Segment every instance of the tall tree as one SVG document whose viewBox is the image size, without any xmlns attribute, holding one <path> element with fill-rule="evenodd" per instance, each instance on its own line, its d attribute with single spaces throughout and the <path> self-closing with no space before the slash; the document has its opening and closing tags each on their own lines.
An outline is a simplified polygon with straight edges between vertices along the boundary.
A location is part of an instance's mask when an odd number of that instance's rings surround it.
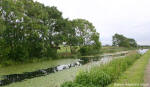
<svg viewBox="0 0 150 87">
<path fill-rule="evenodd" d="M 101 44 L 99 40 L 99 33 L 97 33 L 95 27 L 94 28 L 93 24 L 86 20 L 82 19 L 77 19 L 73 20 L 73 28 L 75 31 L 75 37 L 77 38 L 78 44 L 80 47 L 80 51 L 82 55 L 85 55 L 89 53 L 92 53 L 92 50 L 94 53 L 94 50 L 98 52 L 100 50 L 101 46 Z"/>
<path fill-rule="evenodd" d="M 89 45 L 93 43 L 96 43 L 94 42 L 96 41 L 92 40 L 92 36 L 96 34 L 98 35 L 94 26 L 93 25 L 93 24 L 86 20 L 82 19 L 76 19 L 74 20 L 73 21 L 73 27 L 76 33 L 76 38 L 77 36 L 80 45 L 84 46 L 85 45 Z"/>
<path fill-rule="evenodd" d="M 46 57 L 55 57 L 57 54 L 57 49 L 59 48 L 58 46 L 63 44 L 64 42 L 68 46 L 70 46 L 71 50 L 76 46 L 92 46 L 98 49 L 99 49 L 100 45 L 101 45 L 99 41 L 99 35 L 96 31 L 95 27 L 89 21 L 82 19 L 76 19 L 72 21 L 67 19 L 62 18 L 62 13 L 55 7 L 44 6 L 44 5 L 38 2 L 34 2 L 33 0 L 0 0 L 0 50 L 1 48 L 0 55 L 1 59 L 3 57 L 2 56 L 7 59 L 9 59 L 17 61 L 23 61 L 28 58 L 32 58 L 35 57 L 39 58 Z"/>
</svg>

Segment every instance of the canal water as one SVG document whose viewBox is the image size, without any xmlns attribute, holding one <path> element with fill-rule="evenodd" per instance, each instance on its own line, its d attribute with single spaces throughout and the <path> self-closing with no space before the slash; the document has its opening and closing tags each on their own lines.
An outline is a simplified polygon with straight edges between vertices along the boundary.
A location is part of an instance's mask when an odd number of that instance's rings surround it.
<svg viewBox="0 0 150 87">
<path fill-rule="evenodd" d="M 82 70 L 89 69 L 95 65 L 100 64 L 106 63 L 110 61 L 114 58 L 117 58 L 117 56 L 124 56 L 129 52 L 125 51 L 127 52 L 122 52 L 111 54 L 106 54 L 101 56 L 97 56 L 94 58 L 85 57 L 78 59 L 64 59 L 60 60 L 48 61 L 37 64 L 27 64 L 19 66 L 14 66 L 3 68 L 0 69 L 0 86 L 13 87 L 59 87 L 60 85 L 61 84 L 66 81 L 70 81 L 73 80 L 77 73 Z M 137 51 L 142 54 L 147 51 Z M 43 66 L 40 66 L 41 65 Z"/>
</svg>

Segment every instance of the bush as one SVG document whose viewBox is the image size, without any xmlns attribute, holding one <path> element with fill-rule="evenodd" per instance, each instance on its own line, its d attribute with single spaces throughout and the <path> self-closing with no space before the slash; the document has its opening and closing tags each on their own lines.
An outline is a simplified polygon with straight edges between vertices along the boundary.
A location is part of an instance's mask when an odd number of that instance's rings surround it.
<svg viewBox="0 0 150 87">
<path fill-rule="evenodd" d="M 79 52 L 80 52 L 82 56 L 88 55 L 95 54 L 100 52 L 100 49 L 96 49 L 95 46 L 84 46 L 80 48 Z"/>
<path fill-rule="evenodd" d="M 83 86 L 76 83 L 70 82 L 66 82 L 60 87 L 83 87 Z"/>
<path fill-rule="evenodd" d="M 56 58 L 57 56 L 57 49 L 53 48 L 49 48 L 51 47 L 47 48 L 46 56 L 49 57 Z"/>
<path fill-rule="evenodd" d="M 81 84 L 85 86 L 90 86 L 88 85 L 92 86 L 93 85 L 97 87 L 98 86 L 99 87 L 103 86 L 102 87 L 106 84 L 109 84 L 111 82 L 111 78 L 109 74 L 105 73 L 104 71 L 98 70 L 93 70 L 89 72 L 82 72 L 76 77 L 75 82 Z"/>
<path fill-rule="evenodd" d="M 66 82 L 62 85 L 60 86 L 63 87 L 97 87 L 92 85 L 86 86 L 84 86 L 80 84 L 73 82 Z"/>
<path fill-rule="evenodd" d="M 85 46 L 81 48 L 79 49 L 81 50 L 79 50 L 81 54 L 82 55 L 86 55 L 90 49 L 90 47 Z"/>
</svg>

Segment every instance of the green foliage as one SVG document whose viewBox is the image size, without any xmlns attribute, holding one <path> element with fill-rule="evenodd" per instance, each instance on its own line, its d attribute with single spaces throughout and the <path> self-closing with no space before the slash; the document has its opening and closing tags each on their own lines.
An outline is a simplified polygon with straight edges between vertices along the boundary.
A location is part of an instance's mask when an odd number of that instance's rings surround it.
<svg viewBox="0 0 150 87">
<path fill-rule="evenodd" d="M 47 49 L 47 55 L 45 56 L 49 57 L 56 58 L 57 56 L 56 52 L 57 54 L 57 49 L 54 49 L 51 48 Z"/>
<path fill-rule="evenodd" d="M 93 25 L 89 21 L 82 19 L 76 19 L 72 21 L 65 19 L 62 17 L 62 13 L 55 7 L 44 6 L 44 5 L 38 2 L 34 2 L 33 0 L 1 0 L 0 3 L 0 50 L 1 48 L 0 54 L 0 58 L 5 60 L 24 61 L 24 60 L 36 57 L 38 58 L 47 57 L 51 57 L 56 58 L 57 54 L 57 50 L 59 49 L 58 45 L 64 45 L 70 46 L 71 52 L 71 53 L 75 53 L 77 52 L 75 46 L 84 46 L 88 44 L 89 45 L 95 46 L 95 48 L 100 48 L 101 45 L 99 41 L 99 35 Z"/>
<path fill-rule="evenodd" d="M 75 35 L 78 41 L 77 45 L 78 44 L 81 46 L 90 45 L 94 45 L 95 43 L 95 45 L 99 44 L 99 33 L 97 33 L 95 27 L 94 28 L 93 24 L 86 20 L 82 19 L 76 19 L 72 21 L 72 27 L 75 31 L 76 32 Z"/>
<path fill-rule="evenodd" d="M 100 70 L 95 70 L 97 71 L 87 72 L 81 72 L 76 78 L 75 83 L 81 84 L 85 86 L 92 85 L 96 86 L 96 87 L 100 86 L 104 87 L 103 86 L 111 82 L 111 77 L 106 73 Z"/>
<path fill-rule="evenodd" d="M 89 71 L 80 72 L 76 77 L 74 82 L 71 84 L 80 84 L 84 86 L 82 87 L 87 86 L 103 87 L 104 87 L 118 79 L 119 76 L 130 66 L 134 63 L 134 61 L 138 59 L 139 57 L 140 59 L 140 55 L 138 54 L 133 54 L 124 58 L 122 58 L 116 59 L 107 64 L 103 65 L 97 66 L 93 68 Z"/>
<path fill-rule="evenodd" d="M 89 46 L 84 46 L 80 48 L 79 52 L 80 52 L 82 56 L 88 55 L 95 54 L 100 52 L 100 48 L 93 45 L 94 46 L 87 45 Z"/>
<path fill-rule="evenodd" d="M 130 46 L 136 48 L 138 46 L 135 40 L 130 38 L 128 39 L 129 41 Z"/>
<path fill-rule="evenodd" d="M 65 82 L 65 83 L 60 86 L 63 87 L 96 87 L 98 86 L 89 85 L 85 86 L 77 83 L 71 82 Z"/>
<path fill-rule="evenodd" d="M 150 51 L 149 51 L 146 53 L 139 59 L 129 68 L 122 74 L 121 75 L 118 80 L 111 84 L 106 87 L 116 87 L 116 85 L 114 83 L 124 84 L 125 81 L 127 85 L 128 84 L 133 84 L 134 83 L 139 84 L 143 84 L 144 82 L 145 67 L 146 67 L 149 61 L 150 55 Z M 141 87 L 141 85 L 138 86 L 138 85 L 135 87 Z M 129 87 L 128 85 L 127 87 Z"/>
<path fill-rule="evenodd" d="M 60 87 L 85 87 L 81 85 L 76 83 L 70 82 L 66 82 Z"/>
<path fill-rule="evenodd" d="M 85 47 L 80 48 L 80 50 L 79 50 L 82 56 L 83 55 L 89 54 L 88 53 L 91 49 L 92 51 L 92 47 L 88 46 L 83 46 Z"/>
<path fill-rule="evenodd" d="M 128 38 L 122 35 L 116 34 L 113 36 L 113 46 L 126 47 L 128 48 L 133 47 L 137 47 L 137 44 L 135 40 L 130 38 Z"/>
<path fill-rule="evenodd" d="M 101 52 L 104 53 L 111 53 L 123 51 L 134 50 L 137 48 L 129 48 L 123 47 L 111 46 L 104 46 L 103 48 L 102 46 Z"/>
</svg>

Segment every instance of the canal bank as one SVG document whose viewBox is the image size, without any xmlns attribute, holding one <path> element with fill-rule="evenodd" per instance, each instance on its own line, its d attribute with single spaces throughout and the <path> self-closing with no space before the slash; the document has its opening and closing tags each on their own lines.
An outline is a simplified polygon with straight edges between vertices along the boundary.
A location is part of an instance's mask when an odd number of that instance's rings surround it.
<svg viewBox="0 0 150 87">
<path fill-rule="evenodd" d="M 79 67 L 73 67 L 69 69 L 64 70 L 56 73 L 52 73 L 52 74 L 40 77 L 33 78 L 31 79 L 25 79 L 20 81 L 22 82 L 13 83 L 5 87 L 34 87 L 38 84 L 41 83 L 41 85 L 37 86 L 36 87 L 41 87 L 42 83 L 43 84 L 47 85 L 45 84 L 48 83 L 46 84 L 51 85 L 55 87 L 56 86 L 58 86 L 62 83 L 66 81 L 68 81 L 73 80 L 77 73 L 78 72 L 81 70 L 88 69 L 89 69 L 95 65 L 100 63 L 101 62 L 105 62 L 109 60 L 107 59 L 111 60 L 112 56 L 111 55 L 107 55 L 107 56 L 104 57 L 106 58 L 102 58 L 101 61 L 93 61 Z M 74 63 L 75 61 L 77 62 L 78 60 L 69 60 L 64 62 L 67 62 L 65 63 L 61 63 L 63 64 L 67 64 L 68 61 L 68 63 L 70 62 Z M 116 53 L 117 56 L 119 53 Z M 14 74 L 15 70 L 14 72 L 11 74 Z M 6 72 L 5 75 L 7 75 Z"/>
</svg>

